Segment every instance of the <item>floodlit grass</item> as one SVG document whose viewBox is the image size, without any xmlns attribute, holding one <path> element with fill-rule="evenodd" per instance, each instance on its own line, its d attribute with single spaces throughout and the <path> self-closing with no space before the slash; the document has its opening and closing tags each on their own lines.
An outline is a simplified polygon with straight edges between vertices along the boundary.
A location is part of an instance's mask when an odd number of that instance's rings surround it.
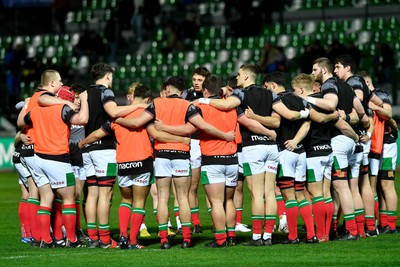
<svg viewBox="0 0 400 267">
<path fill-rule="evenodd" d="M 148 201 L 146 209 L 146 222 L 153 237 L 139 240 L 141 244 L 145 245 L 146 249 L 138 251 L 132 251 L 115 249 L 111 250 L 81 248 L 75 249 L 51 249 L 47 250 L 31 247 L 20 242 L 20 231 L 17 211 L 20 194 L 16 173 L 0 173 L 0 266 L 114 266 L 181 266 L 186 265 L 225 266 L 337 266 L 400 266 L 400 234 L 380 236 L 376 238 L 369 238 L 356 242 L 332 242 L 321 244 L 282 245 L 278 244 L 268 247 L 245 247 L 239 244 L 235 247 L 219 249 L 207 248 L 203 245 L 214 237 L 211 231 L 211 222 L 204 201 L 204 190 L 200 187 L 200 216 L 203 226 L 203 234 L 193 236 L 194 248 L 184 250 L 180 249 L 181 235 L 171 239 L 172 249 L 166 251 L 159 249 L 159 242 L 156 231 L 157 227 L 152 211 L 152 200 Z M 118 208 L 120 197 L 118 188 L 116 187 L 111 214 L 111 227 L 114 238 L 118 240 Z M 243 218 L 245 223 L 250 224 L 250 204 L 249 195 L 246 188 Z M 238 233 L 238 239 L 239 243 L 250 238 L 251 233 Z M 286 236 L 275 232 L 273 236 L 274 243 L 280 243 Z M 397 191 L 400 192 L 400 182 L 396 181 Z M 304 237 L 304 232 L 300 232 L 300 238 Z M 175 225 L 174 217 L 172 218 L 173 225 Z"/>
</svg>

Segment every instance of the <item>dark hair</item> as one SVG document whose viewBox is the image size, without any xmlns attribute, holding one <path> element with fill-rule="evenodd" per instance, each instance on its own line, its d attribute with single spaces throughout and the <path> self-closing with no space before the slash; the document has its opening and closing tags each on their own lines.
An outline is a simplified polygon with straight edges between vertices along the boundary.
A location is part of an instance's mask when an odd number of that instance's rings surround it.
<svg viewBox="0 0 400 267">
<path fill-rule="evenodd" d="M 228 86 L 234 89 L 238 87 L 237 84 L 237 76 L 233 75 L 235 76 L 230 76 L 228 79 L 227 86 Z"/>
<path fill-rule="evenodd" d="M 145 98 L 149 98 L 149 100 L 152 100 L 153 96 L 152 91 L 147 87 L 143 85 L 138 85 L 140 86 L 137 86 L 134 92 L 134 97 L 139 97 L 145 99 Z"/>
<path fill-rule="evenodd" d="M 285 86 L 286 81 L 286 77 L 284 73 L 282 72 L 271 72 L 266 74 L 263 79 L 263 83 L 269 82 L 273 82 L 280 86 Z"/>
<path fill-rule="evenodd" d="M 199 67 L 195 69 L 194 70 L 192 73 L 192 77 L 195 74 L 197 74 L 206 78 L 210 76 L 211 75 L 209 70 L 205 67 Z"/>
<path fill-rule="evenodd" d="M 221 80 L 219 76 L 218 76 L 213 75 L 205 79 L 202 85 L 203 90 L 204 89 L 206 89 L 213 95 L 221 95 L 222 93 L 222 88 L 221 90 L 222 84 Z"/>
<path fill-rule="evenodd" d="M 72 84 L 69 89 L 74 92 L 74 93 L 78 95 L 83 92 L 87 90 L 87 89 L 84 85 L 80 84 Z"/>
<path fill-rule="evenodd" d="M 186 87 L 186 83 L 184 78 L 180 76 L 173 76 L 168 79 L 168 80 L 164 82 L 165 86 L 166 86 L 170 85 L 181 91 L 184 91 Z"/>
<path fill-rule="evenodd" d="M 256 81 L 259 73 L 259 69 L 257 65 L 253 64 L 244 64 L 240 66 L 240 70 L 241 69 L 247 73 L 254 81 Z"/>
<path fill-rule="evenodd" d="M 333 72 L 333 65 L 331 61 L 327 58 L 326 57 L 322 57 L 315 60 L 314 59 L 313 65 L 317 63 L 320 68 L 326 68 L 328 72 L 328 73 L 332 74 Z"/>
<path fill-rule="evenodd" d="M 90 75 L 93 81 L 96 81 L 102 78 L 108 73 L 114 73 L 114 69 L 109 65 L 104 63 L 98 63 L 94 65 L 93 65 L 90 72 Z"/>
<path fill-rule="evenodd" d="M 335 58 L 334 63 L 336 64 L 340 63 L 345 67 L 350 67 L 350 71 L 351 73 L 355 73 L 356 71 L 356 65 L 354 60 L 352 56 L 348 54 L 344 54 Z"/>
</svg>

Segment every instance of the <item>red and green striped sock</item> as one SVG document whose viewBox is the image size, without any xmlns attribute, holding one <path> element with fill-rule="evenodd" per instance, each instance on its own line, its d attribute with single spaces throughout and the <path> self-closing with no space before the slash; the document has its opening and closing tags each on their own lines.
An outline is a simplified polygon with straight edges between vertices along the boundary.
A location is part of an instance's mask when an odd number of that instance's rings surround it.
<svg viewBox="0 0 400 267">
<path fill-rule="evenodd" d="M 52 238 L 50 234 L 50 230 L 51 212 L 51 208 L 43 206 L 39 206 L 37 217 L 38 217 L 38 221 L 40 229 L 41 239 L 47 243 L 51 243 L 52 242 Z"/>
<path fill-rule="evenodd" d="M 65 204 L 67 205 L 63 205 L 62 214 L 62 222 L 65 228 L 67 237 L 71 242 L 75 242 L 76 240 L 75 230 L 76 228 L 76 204 Z"/>
<path fill-rule="evenodd" d="M 136 244 L 137 242 L 137 236 L 139 232 L 141 224 L 145 214 L 145 210 L 141 208 L 133 208 L 132 210 L 132 214 L 130 219 L 131 223 L 130 230 L 130 243 L 132 244 Z"/>
<path fill-rule="evenodd" d="M 128 230 L 128 226 L 131 218 L 131 213 L 132 209 L 131 204 L 126 202 L 122 202 L 119 207 L 118 212 L 119 218 L 120 236 L 124 236 L 127 237 Z"/>
</svg>

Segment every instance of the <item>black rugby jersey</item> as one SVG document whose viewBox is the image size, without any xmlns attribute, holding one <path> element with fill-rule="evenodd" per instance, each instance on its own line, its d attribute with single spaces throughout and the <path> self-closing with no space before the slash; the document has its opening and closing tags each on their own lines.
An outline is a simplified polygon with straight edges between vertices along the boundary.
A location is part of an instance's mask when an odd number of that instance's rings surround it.
<svg viewBox="0 0 400 267">
<path fill-rule="evenodd" d="M 346 83 L 342 81 L 336 77 L 331 77 L 324 82 L 321 87 L 321 93 L 323 97 L 326 94 L 332 93 L 337 95 L 338 99 L 337 109 L 343 110 L 346 114 L 350 114 L 352 111 L 354 98 L 356 97 L 354 92 L 352 88 Z M 332 138 L 338 135 L 343 135 L 336 127 L 331 127 L 332 131 L 331 136 Z"/>
<path fill-rule="evenodd" d="M 365 111 L 366 110 L 368 109 L 368 103 L 372 97 L 373 94 L 372 93 L 366 84 L 364 79 L 360 76 L 356 75 L 353 75 L 346 80 L 346 83 L 350 85 L 354 91 L 359 90 L 363 93 L 363 100 L 361 101 Z"/>
<path fill-rule="evenodd" d="M 324 156 L 328 155 L 333 151 L 330 145 L 331 141 L 331 127 L 333 127 L 332 122 L 324 123 L 319 123 L 311 120 L 310 130 L 303 142 L 306 150 L 307 156 L 308 157 Z M 317 105 L 310 104 L 310 107 L 318 112 L 326 114 L 330 113 L 316 106 Z M 322 99 L 321 93 L 315 93 L 308 96 Z"/>
<path fill-rule="evenodd" d="M 71 125 L 70 138 L 69 143 L 70 153 L 70 157 L 71 165 L 74 166 L 83 166 L 82 151 L 78 146 L 78 143 L 85 138 L 85 130 L 84 126 L 80 125 Z"/>
<path fill-rule="evenodd" d="M 181 98 L 187 100 L 191 102 L 200 98 L 203 98 L 203 94 L 200 90 L 200 92 L 196 91 L 194 88 L 190 88 L 185 90 L 182 92 Z M 192 139 L 200 140 L 200 135 L 199 131 L 195 131 L 190 137 Z"/>
<path fill-rule="evenodd" d="M 273 110 L 272 107 L 275 104 L 280 102 L 279 97 L 275 93 L 260 86 L 254 84 L 249 86 L 242 89 L 235 89 L 232 96 L 238 98 L 241 103 L 238 110 L 238 117 L 244 115 L 244 110 L 249 107 L 253 110 L 255 114 L 262 116 L 271 116 Z M 241 125 L 240 126 L 240 130 L 242 137 L 242 141 L 243 147 L 248 146 L 263 144 L 276 144 L 276 142 L 271 140 L 267 136 L 263 135 L 256 134 L 252 132 L 247 128 Z"/>
<path fill-rule="evenodd" d="M 282 117 L 281 120 L 280 126 L 278 130 L 277 137 L 278 146 L 280 150 L 286 149 L 284 143 L 288 140 L 292 140 L 296 135 L 298 131 L 302 125 L 306 120 L 305 119 L 301 119 L 294 121 L 290 121 Z M 300 111 L 305 109 L 308 105 L 306 101 L 291 92 L 285 91 L 278 94 L 283 104 L 289 109 L 295 111 Z M 298 143 L 298 149 L 296 149 L 296 152 L 300 153 L 304 152 L 303 141 Z"/>
<path fill-rule="evenodd" d="M 364 110 L 369 117 L 373 117 L 373 115 L 372 111 L 368 108 L 368 103 L 372 97 L 372 93 L 369 89 L 365 82 L 365 81 L 361 76 L 353 75 L 346 80 L 346 83 L 350 85 L 355 93 L 356 89 L 357 90 L 361 91 L 363 95 L 363 99 L 361 102 L 363 106 Z M 366 129 L 363 128 L 361 124 L 359 124 L 355 127 L 353 127 L 359 135 L 360 134 L 366 134 Z"/>
<path fill-rule="evenodd" d="M 375 88 L 373 91 L 383 102 L 384 103 L 391 105 L 392 105 L 392 103 L 390 99 L 388 94 L 387 94 L 385 90 L 379 88 Z"/>
<path fill-rule="evenodd" d="M 100 128 L 103 124 L 111 119 L 105 110 L 104 106 L 107 102 L 111 101 L 115 102 L 115 97 L 113 91 L 102 85 L 91 85 L 87 91 L 88 95 L 89 117 L 88 123 L 85 126 L 85 135 L 87 136 L 94 131 Z M 114 135 L 108 135 L 96 142 L 95 142 L 84 148 L 84 151 L 100 150 L 107 149 L 115 149 L 115 139 Z"/>
</svg>

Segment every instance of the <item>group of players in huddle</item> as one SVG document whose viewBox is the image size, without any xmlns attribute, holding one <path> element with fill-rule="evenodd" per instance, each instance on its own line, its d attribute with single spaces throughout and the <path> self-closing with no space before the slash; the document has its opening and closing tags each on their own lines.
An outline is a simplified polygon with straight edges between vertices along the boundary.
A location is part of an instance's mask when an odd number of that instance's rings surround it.
<svg viewBox="0 0 400 267">
<path fill-rule="evenodd" d="M 227 85 L 223 86 L 220 79 L 203 67 L 195 69 L 192 76 L 193 87 L 187 90 L 184 77 L 172 76 L 164 82 L 159 97 L 153 99 L 153 92 L 143 84 L 132 83 L 127 95 L 129 105 L 117 106 L 112 88 L 114 68 L 101 62 L 92 66 L 90 74 L 94 84 L 87 88 L 79 84 L 63 86 L 59 72 L 52 70 L 44 71 L 39 85 L 31 97 L 26 100 L 18 117 L 18 125 L 21 129 L 15 139 L 14 165 L 18 171 L 22 194 L 19 210 L 23 242 L 44 248 L 57 247 L 87 247 L 143 249 L 137 237 L 148 235 L 144 222 L 146 200 L 151 191 L 162 250 L 171 248 L 169 237 L 176 234 L 171 228 L 169 208 L 170 192 L 174 193 L 174 213 L 179 234 L 183 237 L 181 248 L 192 247 L 192 234 L 202 233 L 197 192 L 200 181 L 205 190 L 215 238 L 205 246 L 216 248 L 236 245 L 236 231 L 252 232 L 252 238 L 242 244 L 248 246 L 268 246 L 273 244 L 272 235 L 279 215 L 279 230 L 289 233 L 283 244 L 299 244 L 298 231 L 298 213 L 302 216 L 306 229 L 305 243 L 327 242 L 334 239 L 351 240 L 376 236 L 380 233 L 396 233 L 397 207 L 397 196 L 394 185 L 394 174 L 397 155 L 397 124 L 392 118 L 391 100 L 384 91 L 373 86 L 371 77 L 365 72 L 354 74 L 355 66 L 351 55 L 338 56 L 333 64 L 328 58 L 319 58 L 314 61 L 311 74 L 297 74 L 291 82 L 292 90 L 285 89 L 285 74 L 280 72 L 268 73 L 264 77 L 262 86 L 257 85 L 258 69 L 255 65 L 245 64 L 240 67 L 237 76 L 230 78 Z M 114 185 L 117 178 L 121 194 L 121 202 L 118 210 L 120 233 L 118 243 L 110 237 L 109 217 Z M 251 230 L 242 224 L 243 186 L 245 180 L 251 195 Z M 82 189 L 85 194 L 82 209 L 87 226 L 87 237 L 83 233 L 80 221 Z M 342 213 L 344 218 L 343 231 L 339 234 L 338 223 Z"/>
</svg>

